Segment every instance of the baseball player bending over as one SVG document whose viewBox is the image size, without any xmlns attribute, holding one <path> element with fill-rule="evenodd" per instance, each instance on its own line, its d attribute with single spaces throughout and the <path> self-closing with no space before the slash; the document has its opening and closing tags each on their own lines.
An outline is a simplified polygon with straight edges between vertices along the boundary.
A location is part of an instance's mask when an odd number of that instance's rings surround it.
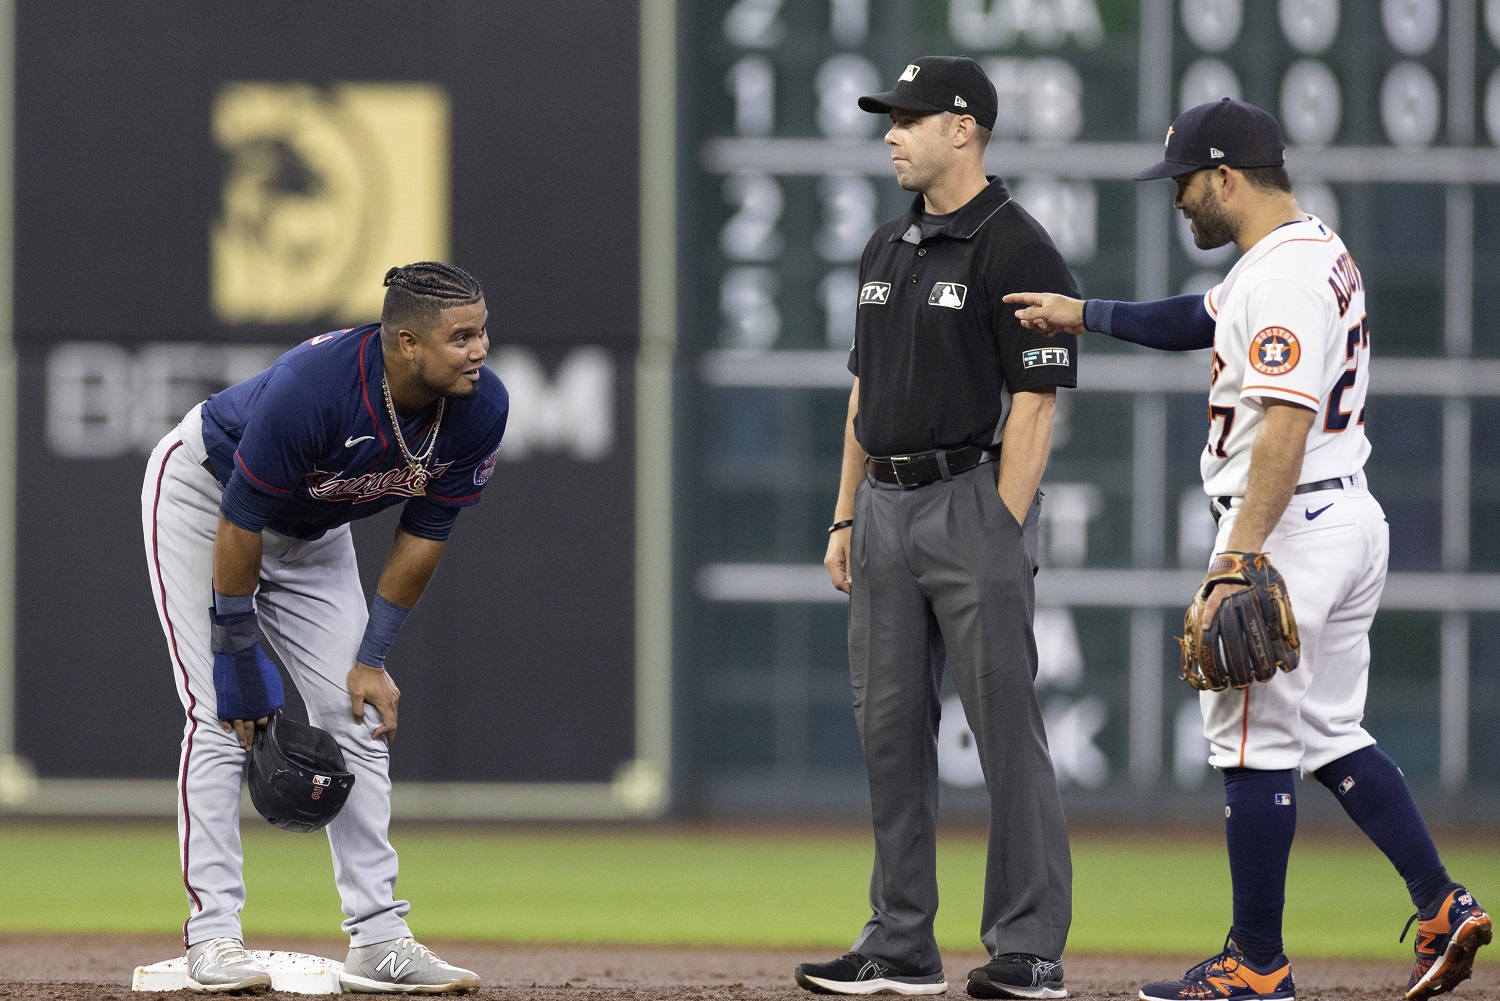
<svg viewBox="0 0 1500 1001">
<path fill-rule="evenodd" d="M 1301 640 L 1301 665 L 1262 683 L 1201 693 L 1204 730 L 1225 785 L 1227 838 L 1233 889 L 1233 924 L 1223 951 L 1189 970 L 1181 980 L 1150 984 L 1140 991 L 1141 999 L 1286 999 L 1296 990 L 1281 935 L 1286 869 L 1295 827 L 1295 782 L 1299 771 L 1320 781 L 1403 876 L 1416 910 L 1415 966 L 1405 996 L 1415 1001 L 1449 990 L 1470 975 L 1476 950 L 1492 940 L 1491 917 L 1446 871 L 1400 770 L 1361 726 L 1369 663 L 1369 632 L 1387 570 L 1388 525 L 1361 472 L 1370 448 L 1364 429 L 1371 335 L 1361 274 L 1338 236 L 1316 218 L 1302 213 L 1290 190 L 1279 123 L 1258 107 L 1227 99 L 1184 111 L 1168 132 L 1164 161 L 1136 175 L 1137 180 L 1171 177 L 1198 247 L 1209 249 L 1234 241 L 1243 254 L 1224 280 L 1204 297 L 1183 296 L 1147 303 L 1119 303 L 1031 293 L 1007 295 L 1023 324 L 1040 331 L 1081 334 L 1087 329 L 1164 350 L 1213 348 L 1208 439 L 1200 465 L 1218 524 L 1215 554 L 1268 555 L 1285 579 Z M 1209 593 L 1202 616 L 1209 621 L 1231 587 L 1220 585 Z"/>
<path fill-rule="evenodd" d="M 389 745 L 397 730 L 398 689 L 384 668 L 388 649 L 434 573 L 460 509 L 477 503 L 493 470 L 508 414 L 507 390 L 484 363 L 488 348 L 486 304 L 478 281 L 456 267 L 426 261 L 389 271 L 381 322 L 319 335 L 286 353 L 268 370 L 196 405 L 150 456 L 142 494 L 143 529 L 152 588 L 186 718 L 179 776 L 179 830 L 183 877 L 190 905 L 184 932 L 190 989 L 211 992 L 266 990 L 272 980 L 243 948 L 239 914 L 245 901 L 239 822 L 241 770 L 255 729 L 283 705 L 281 677 L 258 643 L 258 628 L 289 670 L 314 724 L 333 734 L 356 780 L 344 808 L 327 827 L 351 947 L 340 978 L 345 991 L 423 993 L 476 990 L 477 975 L 446 963 L 413 939 L 405 920 L 410 905 L 393 897 L 399 862 L 387 836 L 390 813 Z M 375 597 L 366 609 L 348 523 L 399 503 L 405 504 Z"/>
</svg>

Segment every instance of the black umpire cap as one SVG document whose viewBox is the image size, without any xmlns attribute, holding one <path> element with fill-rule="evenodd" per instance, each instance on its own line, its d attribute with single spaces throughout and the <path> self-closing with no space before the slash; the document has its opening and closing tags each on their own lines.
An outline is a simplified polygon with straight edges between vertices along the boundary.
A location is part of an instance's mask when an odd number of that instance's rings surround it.
<svg viewBox="0 0 1500 1001">
<path fill-rule="evenodd" d="M 1226 97 L 1221 100 L 1198 105 L 1183 112 L 1174 120 L 1167 134 L 1164 160 L 1134 175 L 1135 181 L 1173 177 L 1201 169 L 1225 165 L 1239 169 L 1285 165 L 1285 146 L 1280 125 L 1272 115 L 1257 106 Z"/>
<path fill-rule="evenodd" d="M 996 89 L 978 63 L 967 57 L 925 56 L 908 65 L 891 91 L 859 98 L 859 107 L 866 112 L 884 114 L 894 109 L 928 113 L 948 112 L 971 115 L 984 128 L 993 128 L 997 116 L 998 104 Z"/>
</svg>

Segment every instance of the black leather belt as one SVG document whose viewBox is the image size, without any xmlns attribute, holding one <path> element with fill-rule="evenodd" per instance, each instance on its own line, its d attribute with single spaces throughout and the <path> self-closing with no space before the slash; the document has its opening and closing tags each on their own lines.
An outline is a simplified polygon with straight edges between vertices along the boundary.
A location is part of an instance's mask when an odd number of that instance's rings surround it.
<svg viewBox="0 0 1500 1001">
<path fill-rule="evenodd" d="M 1299 485 L 1294 490 L 1294 494 L 1304 494 L 1322 490 L 1340 488 L 1346 485 L 1354 485 L 1356 481 L 1354 476 L 1336 477 Z"/>
<path fill-rule="evenodd" d="M 987 449 L 974 446 L 965 446 L 960 448 L 944 451 L 940 450 L 913 454 L 887 457 L 867 457 L 865 465 L 869 475 L 879 482 L 894 484 L 909 489 L 920 487 L 942 479 L 951 479 L 953 475 L 963 473 L 992 460 L 998 453 L 998 449 Z"/>
<path fill-rule="evenodd" d="M 217 474 L 210 459 L 206 458 L 201 463 L 202 467 L 212 475 L 217 481 Z"/>
<path fill-rule="evenodd" d="M 1322 490 L 1335 489 L 1348 485 L 1353 486 L 1356 482 L 1356 476 L 1330 478 L 1299 485 L 1294 489 L 1294 495 L 1305 494 Z M 1229 496 L 1213 497 L 1210 505 L 1214 520 L 1216 525 L 1222 515 L 1230 508 L 1233 497 Z"/>
</svg>

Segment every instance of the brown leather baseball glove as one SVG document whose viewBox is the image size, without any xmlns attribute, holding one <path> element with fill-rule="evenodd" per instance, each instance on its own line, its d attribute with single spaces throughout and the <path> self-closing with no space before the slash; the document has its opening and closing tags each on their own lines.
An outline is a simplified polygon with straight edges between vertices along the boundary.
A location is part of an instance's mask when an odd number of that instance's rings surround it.
<svg viewBox="0 0 1500 1001">
<path fill-rule="evenodd" d="M 1184 637 L 1180 637 L 1182 678 L 1197 690 L 1220 691 L 1228 687 L 1242 690 L 1255 681 L 1268 681 L 1279 670 L 1290 671 L 1299 664 L 1299 636 L 1285 581 L 1264 553 L 1224 552 L 1215 556 L 1197 596 L 1184 617 Z M 1221 584 L 1246 584 L 1246 589 L 1226 596 L 1210 624 L 1203 621 L 1207 599 L 1213 588 Z"/>
</svg>

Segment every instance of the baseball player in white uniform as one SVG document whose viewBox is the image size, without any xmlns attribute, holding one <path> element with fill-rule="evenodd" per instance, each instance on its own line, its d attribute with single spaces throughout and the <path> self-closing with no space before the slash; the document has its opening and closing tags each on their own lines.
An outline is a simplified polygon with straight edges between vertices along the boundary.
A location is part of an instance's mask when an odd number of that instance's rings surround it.
<svg viewBox="0 0 1500 1001">
<path fill-rule="evenodd" d="M 1172 178 L 1198 247 L 1209 249 L 1234 241 L 1243 254 L 1224 280 L 1205 296 L 1187 295 L 1146 303 L 1106 302 L 1032 293 L 1008 295 L 1024 325 L 1047 332 L 1081 334 L 1087 329 L 1165 350 L 1212 349 L 1207 440 L 1200 467 L 1218 526 L 1214 552 L 1265 553 L 1285 579 L 1301 637 L 1301 665 L 1264 683 L 1200 694 L 1211 764 L 1224 774 L 1234 919 L 1222 951 L 1173 980 L 1145 986 L 1142 1001 L 1292 999 L 1296 990 L 1280 935 L 1286 871 L 1294 830 L 1297 775 L 1318 779 L 1402 874 L 1417 912 L 1416 963 L 1405 997 L 1416 1001 L 1450 990 L 1470 974 L 1476 950 L 1492 940 L 1491 918 L 1464 887 L 1449 878 L 1399 768 L 1361 725 L 1370 663 L 1369 632 L 1386 576 L 1389 535 L 1382 508 L 1368 490 L 1362 469 L 1371 448 L 1364 431 L 1371 335 L 1362 275 L 1337 233 L 1298 207 L 1286 172 L 1280 124 L 1259 107 L 1227 99 L 1184 111 L 1168 131 L 1165 159 L 1135 178 Z M 1209 619 L 1230 588 L 1220 585 L 1207 598 Z"/>
</svg>

